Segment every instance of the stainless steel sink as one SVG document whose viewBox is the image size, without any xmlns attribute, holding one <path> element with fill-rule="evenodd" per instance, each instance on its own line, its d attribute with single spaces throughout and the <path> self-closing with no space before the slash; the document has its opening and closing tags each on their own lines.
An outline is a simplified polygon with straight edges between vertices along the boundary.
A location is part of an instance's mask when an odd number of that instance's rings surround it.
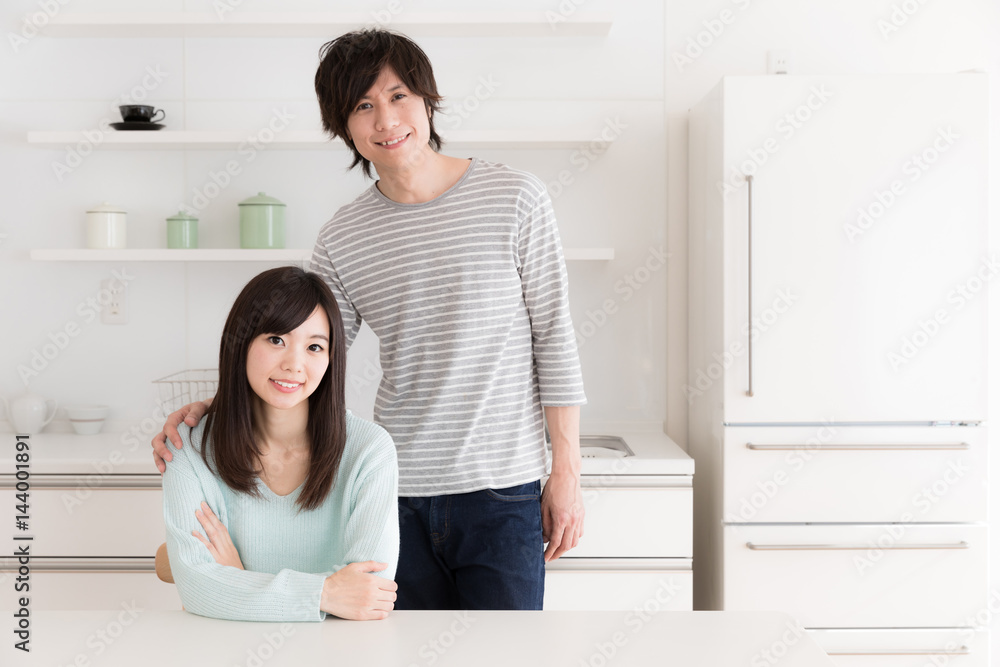
<svg viewBox="0 0 1000 667">
<path fill-rule="evenodd" d="M 634 456 L 634 452 L 630 448 L 622 437 L 606 435 L 580 435 L 581 454 L 582 458 L 622 458 Z"/>
</svg>

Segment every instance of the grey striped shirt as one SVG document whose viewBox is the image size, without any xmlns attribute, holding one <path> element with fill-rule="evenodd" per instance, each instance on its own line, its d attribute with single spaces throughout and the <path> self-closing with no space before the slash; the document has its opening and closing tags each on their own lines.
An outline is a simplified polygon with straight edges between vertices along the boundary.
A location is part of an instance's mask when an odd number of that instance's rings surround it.
<svg viewBox="0 0 1000 667">
<path fill-rule="evenodd" d="M 336 213 L 321 229 L 309 269 L 323 276 L 336 295 L 351 345 L 363 319 L 379 338 L 383 376 L 375 402 L 374 420 L 389 432 L 397 446 L 400 496 L 430 496 L 512 486 L 540 479 L 546 469 L 542 406 L 568 406 L 586 403 L 568 304 L 568 279 L 551 201 L 541 181 L 529 173 L 474 158 L 456 185 L 427 203 L 401 204 L 384 197 L 375 185 Z"/>
</svg>

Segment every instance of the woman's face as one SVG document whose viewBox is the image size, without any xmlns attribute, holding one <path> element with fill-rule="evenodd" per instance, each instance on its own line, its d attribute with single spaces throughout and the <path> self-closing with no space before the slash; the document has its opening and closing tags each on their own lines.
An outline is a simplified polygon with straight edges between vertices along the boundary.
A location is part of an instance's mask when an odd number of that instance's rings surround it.
<svg viewBox="0 0 1000 667">
<path fill-rule="evenodd" d="M 330 363 L 330 328 L 326 312 L 317 305 L 308 319 L 293 331 L 282 334 L 264 333 L 253 340 L 248 351 L 247 364 L 247 376 L 254 393 L 263 401 L 276 409 L 290 409 L 305 401 L 319 385 Z"/>
</svg>

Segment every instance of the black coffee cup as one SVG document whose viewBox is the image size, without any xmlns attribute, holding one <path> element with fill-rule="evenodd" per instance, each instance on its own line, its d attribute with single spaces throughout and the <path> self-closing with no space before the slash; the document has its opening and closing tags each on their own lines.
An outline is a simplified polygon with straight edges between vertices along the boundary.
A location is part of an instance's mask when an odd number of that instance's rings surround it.
<svg viewBox="0 0 1000 667">
<path fill-rule="evenodd" d="M 165 119 L 165 112 L 161 109 L 155 109 L 155 107 L 150 105 L 120 105 L 119 109 L 123 119 L 128 122 L 154 122 Z M 158 114 L 164 114 L 158 118 L 155 116 Z"/>
</svg>

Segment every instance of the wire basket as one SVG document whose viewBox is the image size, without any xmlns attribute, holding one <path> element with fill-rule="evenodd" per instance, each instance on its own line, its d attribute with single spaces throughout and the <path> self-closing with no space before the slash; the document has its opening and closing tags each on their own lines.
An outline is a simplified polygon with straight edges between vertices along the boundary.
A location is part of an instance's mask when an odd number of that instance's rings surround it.
<svg viewBox="0 0 1000 667">
<path fill-rule="evenodd" d="M 152 382 L 159 387 L 159 398 L 165 411 L 172 412 L 189 403 L 206 400 L 215 396 L 218 386 L 218 369 L 188 369 L 163 377 Z"/>
</svg>

